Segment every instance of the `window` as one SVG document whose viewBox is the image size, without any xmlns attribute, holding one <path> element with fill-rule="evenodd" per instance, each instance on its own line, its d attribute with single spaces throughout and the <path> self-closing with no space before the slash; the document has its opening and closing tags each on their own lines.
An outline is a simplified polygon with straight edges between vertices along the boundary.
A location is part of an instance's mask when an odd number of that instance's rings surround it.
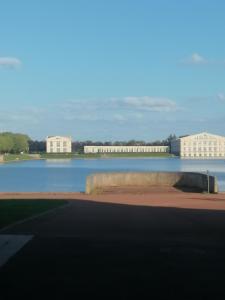
<svg viewBox="0 0 225 300">
<path fill-rule="evenodd" d="M 57 152 L 60 152 L 60 148 L 57 148 Z"/>
<path fill-rule="evenodd" d="M 56 144 L 57 144 L 57 147 L 60 147 L 60 142 L 58 140 Z"/>
</svg>

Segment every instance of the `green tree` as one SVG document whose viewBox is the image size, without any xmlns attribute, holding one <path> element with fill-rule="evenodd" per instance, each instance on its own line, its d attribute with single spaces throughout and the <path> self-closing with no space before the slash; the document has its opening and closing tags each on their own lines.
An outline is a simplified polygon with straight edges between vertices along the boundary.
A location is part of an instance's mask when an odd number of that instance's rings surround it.
<svg viewBox="0 0 225 300">
<path fill-rule="evenodd" d="M 28 142 L 30 139 L 27 135 L 23 134 L 17 134 L 9 132 L 5 132 L 0 134 L 0 153 L 13 153 L 28 152 L 29 150 L 29 146 Z"/>
<path fill-rule="evenodd" d="M 13 138 L 10 136 L 6 136 L 0 135 L 0 153 L 7 153 L 12 151 L 13 145 Z"/>
<path fill-rule="evenodd" d="M 28 145 L 29 137 L 27 135 L 19 134 L 14 134 L 13 137 L 13 143 L 14 143 L 13 145 L 12 152 L 16 153 L 25 152 L 29 152 L 29 143 Z"/>
</svg>

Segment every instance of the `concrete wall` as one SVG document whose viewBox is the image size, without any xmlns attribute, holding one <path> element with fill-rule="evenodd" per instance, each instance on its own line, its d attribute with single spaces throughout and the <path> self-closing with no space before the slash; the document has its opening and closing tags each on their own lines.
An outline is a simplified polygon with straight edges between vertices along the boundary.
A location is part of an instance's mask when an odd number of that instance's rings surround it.
<svg viewBox="0 0 225 300">
<path fill-rule="evenodd" d="M 191 188 L 195 188 L 199 189 L 203 191 L 207 191 L 208 187 L 208 182 L 206 174 L 186 172 L 121 172 L 119 173 L 101 173 L 93 174 L 87 177 L 86 184 L 86 193 L 89 194 L 98 193 L 104 190 L 104 188 L 111 187 L 126 187 L 133 186 L 137 187 L 166 186 L 170 186 Z M 213 176 L 209 176 L 209 191 L 212 193 L 217 193 L 218 191 L 217 179 Z"/>
</svg>

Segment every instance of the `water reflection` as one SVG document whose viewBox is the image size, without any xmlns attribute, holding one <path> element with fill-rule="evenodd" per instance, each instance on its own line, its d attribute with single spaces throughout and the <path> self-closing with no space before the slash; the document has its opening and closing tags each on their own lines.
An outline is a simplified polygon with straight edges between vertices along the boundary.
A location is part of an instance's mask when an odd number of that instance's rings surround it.
<svg viewBox="0 0 225 300">
<path fill-rule="evenodd" d="M 45 162 L 46 166 L 49 167 L 62 167 L 64 168 L 70 166 L 72 167 L 73 166 L 72 161 L 71 159 L 47 159 Z"/>
<path fill-rule="evenodd" d="M 184 159 L 186 160 L 180 160 L 180 170 L 183 171 L 187 172 L 192 171 L 196 171 L 204 173 L 208 170 L 208 171 L 213 172 L 225 172 L 225 161 L 223 160 L 188 160 Z"/>
</svg>

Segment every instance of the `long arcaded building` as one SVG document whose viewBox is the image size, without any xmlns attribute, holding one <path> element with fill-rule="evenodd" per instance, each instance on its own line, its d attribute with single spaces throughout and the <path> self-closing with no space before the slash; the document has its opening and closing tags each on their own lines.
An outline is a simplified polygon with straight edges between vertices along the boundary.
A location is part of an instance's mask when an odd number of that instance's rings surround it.
<svg viewBox="0 0 225 300">
<path fill-rule="evenodd" d="M 164 153 L 169 152 L 169 146 L 84 146 L 84 153 L 155 153 L 153 152 Z"/>
<path fill-rule="evenodd" d="M 179 156 L 183 158 L 225 158 L 225 137 L 208 133 L 206 132 L 197 134 L 184 136 L 172 141 L 171 146 L 171 153 Z"/>
</svg>

